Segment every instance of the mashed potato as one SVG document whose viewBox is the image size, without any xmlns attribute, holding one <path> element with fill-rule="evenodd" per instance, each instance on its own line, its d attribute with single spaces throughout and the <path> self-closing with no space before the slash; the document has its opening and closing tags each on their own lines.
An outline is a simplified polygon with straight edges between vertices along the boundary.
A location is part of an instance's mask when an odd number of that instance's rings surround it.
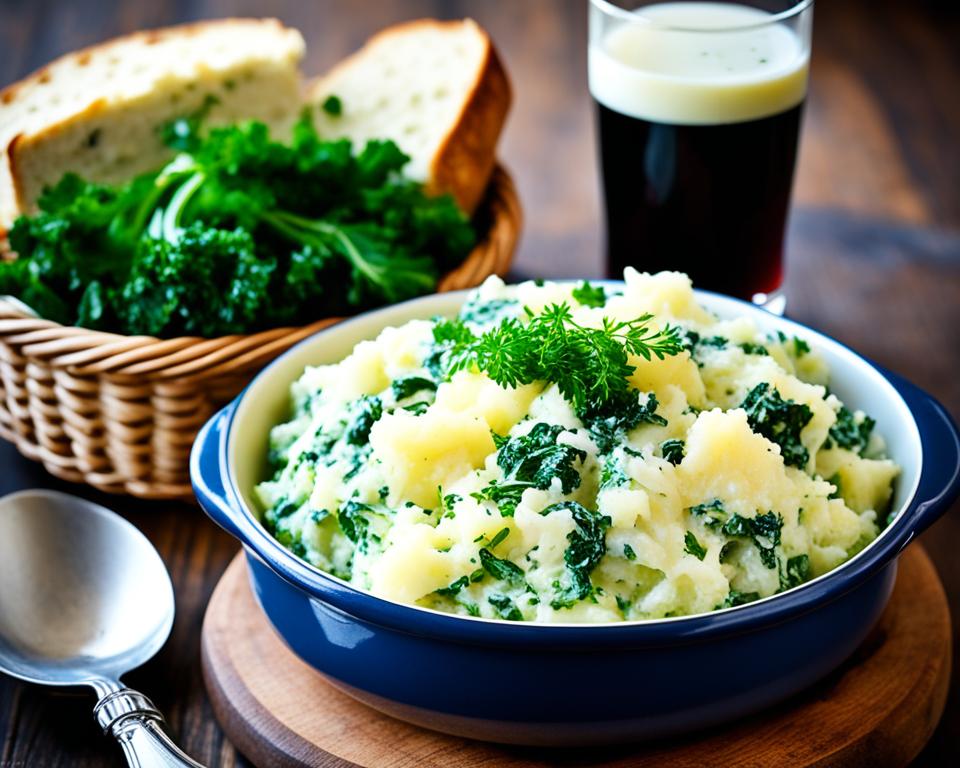
<svg viewBox="0 0 960 768">
<path fill-rule="evenodd" d="M 823 359 L 802 338 L 764 337 L 747 317 L 720 321 L 697 304 L 687 277 L 679 273 L 640 274 L 628 269 L 623 291 L 615 294 L 587 285 L 526 283 L 512 288 L 491 277 L 468 301 L 459 317 L 476 338 L 511 322 L 517 327 L 556 304 L 569 305 L 571 321 L 586 329 L 651 313 L 650 328 L 673 332 L 681 345 L 661 358 L 630 355 L 619 407 L 603 411 L 570 401 L 558 384 L 570 371 L 513 386 L 497 385 L 481 360 L 453 366 L 435 321 L 415 320 L 362 343 L 340 364 L 308 368 L 292 387 L 292 419 L 271 430 L 271 478 L 257 487 L 265 525 L 285 546 L 314 565 L 382 597 L 458 614 L 540 622 L 614 622 L 702 613 L 776 594 L 836 567 L 878 536 L 897 472 L 866 414 L 849 411 L 827 388 L 829 373 Z"/>
</svg>

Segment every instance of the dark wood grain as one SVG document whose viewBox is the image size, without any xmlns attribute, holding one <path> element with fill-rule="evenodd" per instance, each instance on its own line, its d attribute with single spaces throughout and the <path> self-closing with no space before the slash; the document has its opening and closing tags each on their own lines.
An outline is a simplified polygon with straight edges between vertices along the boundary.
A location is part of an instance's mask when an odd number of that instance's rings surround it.
<svg viewBox="0 0 960 768">
<path fill-rule="evenodd" d="M 951 638 L 945 594 L 930 560 L 917 544 L 904 553 L 891 601 L 868 638 L 845 664 L 805 692 L 740 722 L 674 740 L 609 748 L 535 749 L 488 744 L 432 732 L 395 720 L 372 710 L 335 688 L 286 648 L 256 604 L 250 585 L 245 556 L 238 554 L 212 595 L 203 628 L 202 645 L 204 678 L 219 720 L 243 754 L 265 768 L 301 768 L 305 766 L 392 768 L 415 765 L 425 768 L 537 768 L 594 765 L 610 768 L 687 768 L 691 766 L 744 764 L 758 768 L 814 768 L 899 768 L 919 752 L 937 723 L 947 695 Z M 816 722 L 817 733 L 812 735 L 808 724 Z"/>
<path fill-rule="evenodd" d="M 960 182 L 960 6 L 952 0 L 820 0 L 816 13 L 813 73 L 789 244 L 788 290 L 791 314 L 853 346 L 935 394 L 955 416 L 960 415 Z M 138 28 L 224 15 L 276 15 L 301 29 L 308 42 L 307 72 L 319 73 L 382 25 L 417 16 L 474 16 L 491 31 L 513 76 L 516 100 L 501 152 L 516 176 L 528 220 L 516 267 L 518 276 L 599 276 L 601 237 L 592 114 L 585 73 L 586 0 L 209 0 L 159 0 L 147 4 L 116 0 L 0 0 L 0 85 L 15 80 L 60 53 Z M 193 507 L 104 499 L 76 488 L 67 489 L 100 498 L 140 526 L 161 551 L 174 579 L 179 609 L 173 635 L 162 653 L 129 680 L 153 696 L 168 717 L 171 730 L 188 751 L 212 766 L 243 765 L 215 723 L 199 675 L 199 632 L 203 609 L 215 583 L 237 548 Z M 0 768 L 118 766 L 120 752 L 97 732 L 90 715 L 91 697 L 57 694 L 0 679 Z M 954 553 L 960 537 L 960 511 L 956 507 L 923 538 L 951 600 L 954 636 L 960 636 L 960 560 Z M 918 763 L 931 766 L 960 765 L 960 665 L 955 658 L 952 690 L 942 722 Z M 0 443 L 0 494 L 25 487 L 62 485 Z"/>
</svg>

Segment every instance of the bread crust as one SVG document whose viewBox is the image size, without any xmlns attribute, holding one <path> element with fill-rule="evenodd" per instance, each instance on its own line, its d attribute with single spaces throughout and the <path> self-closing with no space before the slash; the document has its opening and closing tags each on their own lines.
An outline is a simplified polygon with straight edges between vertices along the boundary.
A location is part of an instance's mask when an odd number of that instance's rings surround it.
<svg viewBox="0 0 960 768">
<path fill-rule="evenodd" d="M 482 200 L 489 183 L 495 163 L 496 146 L 512 102 L 512 92 L 509 80 L 496 49 L 487 36 L 485 58 L 469 96 L 465 99 L 459 116 L 445 137 L 431 165 L 431 180 L 427 190 L 435 193 L 450 192 L 465 211 L 472 214 Z"/>
<path fill-rule="evenodd" d="M 472 214 L 482 200 L 489 183 L 495 164 L 496 146 L 512 102 L 512 87 L 499 55 L 486 31 L 472 19 L 446 21 L 425 18 L 399 23 L 373 34 L 361 48 L 343 59 L 328 72 L 308 86 L 308 101 L 337 79 L 341 72 L 369 53 L 371 49 L 391 38 L 430 28 L 443 31 L 459 29 L 465 23 L 473 25 L 475 32 L 482 36 L 484 45 L 483 60 L 455 121 L 443 138 L 431 162 L 426 188 L 432 194 L 450 193 L 467 213 Z"/>
<path fill-rule="evenodd" d="M 207 28 L 235 25 L 246 26 L 253 23 L 273 26 L 280 31 L 289 29 L 278 19 L 271 17 L 260 18 L 228 17 L 186 23 L 148 30 L 140 30 L 112 38 L 60 56 L 17 81 L 0 90 L 0 109 L 12 103 L 26 86 L 43 83 L 53 70 L 74 61 L 79 66 L 85 66 L 81 62 L 96 53 L 102 54 L 123 43 L 141 42 L 145 45 L 152 45 L 164 39 L 180 35 L 187 37 L 195 36 Z"/>
<path fill-rule="evenodd" d="M 17 154 L 75 124 L 94 117 L 107 109 L 107 100 L 103 98 L 96 99 L 77 111 L 53 122 L 28 130 L 10 123 L 4 124 L 4 110 L 13 107 L 26 90 L 47 83 L 58 69 L 71 66 L 82 67 L 94 56 L 104 56 L 117 47 L 133 44 L 150 45 L 177 37 L 189 38 L 197 36 L 211 28 L 248 27 L 272 28 L 279 35 L 300 34 L 275 18 L 254 18 L 231 17 L 227 18 L 198 21 L 149 30 L 141 30 L 114 38 L 61 56 L 0 91 L 0 162 L 5 165 L 0 171 L 0 241 L 8 234 L 5 225 L 28 207 L 22 178 L 17 171 Z"/>
</svg>

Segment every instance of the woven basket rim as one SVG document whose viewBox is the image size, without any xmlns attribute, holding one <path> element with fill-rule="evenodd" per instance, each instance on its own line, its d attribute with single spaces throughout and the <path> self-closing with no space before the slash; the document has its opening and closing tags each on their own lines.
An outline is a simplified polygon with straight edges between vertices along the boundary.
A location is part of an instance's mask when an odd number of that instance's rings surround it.
<svg viewBox="0 0 960 768">
<path fill-rule="evenodd" d="M 164 338 L 145 335 L 132 335 L 65 325 L 24 312 L 16 303 L 0 296 L 0 339 L 7 343 L 29 348 L 31 357 L 57 356 L 60 366 L 72 369 L 131 376 L 154 375 L 170 378 L 188 376 L 202 368 L 232 360 L 293 336 L 305 337 L 343 318 L 323 317 L 305 325 L 292 325 L 270 328 L 248 334 L 236 334 L 218 337 L 183 336 Z M 471 251 L 461 263 L 438 278 L 436 292 L 462 287 L 458 282 L 475 280 L 477 274 L 491 271 L 485 257 L 490 250 L 497 250 L 493 241 L 506 235 L 516 240 L 521 225 L 522 213 L 512 177 L 502 164 L 497 163 L 491 175 L 487 195 L 478 210 L 489 209 L 489 225 Z M 503 275 L 509 263 L 501 257 L 495 261 L 492 272 Z M 510 231 L 497 233 L 499 227 Z"/>
</svg>

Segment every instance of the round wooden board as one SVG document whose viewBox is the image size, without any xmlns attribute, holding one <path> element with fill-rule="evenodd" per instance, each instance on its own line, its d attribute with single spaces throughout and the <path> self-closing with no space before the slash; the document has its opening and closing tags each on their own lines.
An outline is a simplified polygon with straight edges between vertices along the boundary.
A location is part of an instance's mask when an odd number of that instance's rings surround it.
<svg viewBox="0 0 960 768">
<path fill-rule="evenodd" d="M 919 545 L 912 545 L 903 555 L 893 596 L 877 627 L 843 668 L 787 703 L 739 723 L 670 742 L 601 749 L 556 751 L 485 744 L 427 731 L 393 719 L 350 699 L 292 654 L 273 631 L 252 595 L 242 554 L 233 561 L 212 596 L 203 625 L 202 646 L 204 677 L 216 715 L 229 738 L 256 766 L 274 768 L 293 766 L 355 766 L 393 768 L 454 766 L 458 768 L 529 768 L 552 765 L 645 766 L 673 768 L 709 765 L 780 766 L 903 766 L 916 756 L 932 733 L 945 705 L 950 675 L 952 637 L 948 604 L 934 567 Z"/>
</svg>

